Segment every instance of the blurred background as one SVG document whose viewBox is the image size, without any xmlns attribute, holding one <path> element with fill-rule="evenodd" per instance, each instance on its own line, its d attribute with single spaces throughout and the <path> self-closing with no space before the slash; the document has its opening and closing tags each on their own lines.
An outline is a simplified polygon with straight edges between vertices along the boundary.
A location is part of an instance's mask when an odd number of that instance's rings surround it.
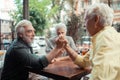
<svg viewBox="0 0 120 80">
<path fill-rule="evenodd" d="M 120 0 L 0 0 L 0 72 L 3 65 L 4 57 L 6 51 L 9 47 L 12 41 L 16 38 L 15 31 L 15 27 L 18 22 L 23 19 L 27 19 L 31 21 L 36 31 L 36 35 L 35 37 L 32 45 L 34 53 L 38 54 L 36 55 L 41 55 L 46 54 L 45 50 L 46 46 L 46 39 L 51 37 L 55 35 L 55 31 L 54 24 L 61 22 L 65 23 L 65 24 L 67 27 L 67 35 L 72 36 L 77 47 L 79 52 L 77 53 L 82 53 L 83 56 L 90 48 L 91 46 L 91 38 L 87 32 L 84 25 L 84 14 L 86 7 L 87 7 L 92 4 L 97 3 L 105 3 L 109 5 L 114 11 L 114 17 L 113 26 L 119 33 L 120 31 Z M 83 79 L 86 80 L 88 79 Z"/>
<path fill-rule="evenodd" d="M 0 0 L 0 49 L 3 50 L 7 50 L 12 41 L 15 39 L 14 28 L 17 22 L 18 22 L 23 19 L 27 19 L 31 21 L 32 22 L 34 27 L 36 30 L 36 34 L 35 39 L 33 43 L 33 48 L 35 53 L 38 53 L 40 49 L 44 51 L 43 52 L 40 53 L 45 53 L 44 50 L 46 45 L 45 39 L 55 35 L 54 23 L 55 24 L 61 22 L 65 23 L 68 29 L 67 35 L 72 36 L 78 49 L 85 47 L 89 48 L 91 43 L 90 39 L 91 39 L 86 31 L 85 27 L 84 26 L 84 14 L 86 7 L 90 5 L 90 4 L 99 3 L 104 3 L 108 4 L 111 8 L 113 8 L 115 13 L 114 15 L 115 19 L 114 17 L 113 28 L 114 26 L 119 33 L 120 29 L 120 0 Z"/>
</svg>

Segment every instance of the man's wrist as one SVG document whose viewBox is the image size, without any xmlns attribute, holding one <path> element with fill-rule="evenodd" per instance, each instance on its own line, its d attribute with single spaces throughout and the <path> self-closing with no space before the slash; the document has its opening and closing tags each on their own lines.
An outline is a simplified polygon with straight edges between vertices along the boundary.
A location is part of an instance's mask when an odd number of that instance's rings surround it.
<svg viewBox="0 0 120 80">
<path fill-rule="evenodd" d="M 69 48 L 70 47 L 68 43 L 65 45 L 65 49 Z"/>
</svg>

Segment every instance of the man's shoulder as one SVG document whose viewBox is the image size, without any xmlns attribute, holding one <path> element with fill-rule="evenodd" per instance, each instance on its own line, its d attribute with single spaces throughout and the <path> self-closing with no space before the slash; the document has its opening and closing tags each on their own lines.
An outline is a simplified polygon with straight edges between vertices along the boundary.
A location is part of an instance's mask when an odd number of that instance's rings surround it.
<svg viewBox="0 0 120 80">
<path fill-rule="evenodd" d="M 52 37 L 48 38 L 51 40 L 52 40 L 56 38 L 58 36 L 54 36 Z"/>
<path fill-rule="evenodd" d="M 13 48 L 19 49 L 26 48 L 28 47 L 24 44 L 18 41 L 14 41 L 13 44 Z"/>
<path fill-rule="evenodd" d="M 70 36 L 66 36 L 67 40 L 69 40 L 74 39 Z"/>
<path fill-rule="evenodd" d="M 65 36 L 68 38 L 73 38 L 70 36 Z"/>
<path fill-rule="evenodd" d="M 47 40 L 51 41 L 54 41 L 56 38 L 56 36 L 52 37 Z"/>
</svg>

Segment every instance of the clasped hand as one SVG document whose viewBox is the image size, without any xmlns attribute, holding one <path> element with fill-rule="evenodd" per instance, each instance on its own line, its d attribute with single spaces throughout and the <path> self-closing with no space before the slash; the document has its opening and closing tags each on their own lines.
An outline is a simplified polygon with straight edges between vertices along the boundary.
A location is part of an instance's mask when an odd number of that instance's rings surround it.
<svg viewBox="0 0 120 80">
<path fill-rule="evenodd" d="M 55 42 L 56 44 L 56 48 L 64 48 L 68 42 L 66 38 L 62 35 L 60 35 L 56 38 Z"/>
</svg>

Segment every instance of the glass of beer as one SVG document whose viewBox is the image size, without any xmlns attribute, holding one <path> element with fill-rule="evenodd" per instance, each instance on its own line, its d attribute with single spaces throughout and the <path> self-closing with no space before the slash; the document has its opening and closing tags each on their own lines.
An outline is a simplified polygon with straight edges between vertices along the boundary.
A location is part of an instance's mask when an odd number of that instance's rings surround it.
<svg viewBox="0 0 120 80">
<path fill-rule="evenodd" d="M 85 55 L 89 50 L 88 48 L 83 48 L 81 51 L 81 55 Z"/>
</svg>

